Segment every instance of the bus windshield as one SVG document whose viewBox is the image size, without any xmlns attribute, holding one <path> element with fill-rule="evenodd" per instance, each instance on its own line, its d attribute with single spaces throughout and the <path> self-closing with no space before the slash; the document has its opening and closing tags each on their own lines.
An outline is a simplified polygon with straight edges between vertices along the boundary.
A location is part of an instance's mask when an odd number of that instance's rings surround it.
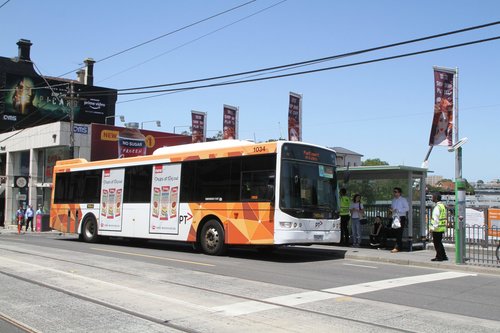
<svg viewBox="0 0 500 333">
<path fill-rule="evenodd" d="M 335 168 L 333 164 L 292 159 L 287 159 L 284 157 L 281 168 L 280 209 L 290 215 L 299 218 L 310 218 L 329 219 L 334 218 L 338 209 L 336 190 L 337 188 L 337 181 Z"/>
</svg>

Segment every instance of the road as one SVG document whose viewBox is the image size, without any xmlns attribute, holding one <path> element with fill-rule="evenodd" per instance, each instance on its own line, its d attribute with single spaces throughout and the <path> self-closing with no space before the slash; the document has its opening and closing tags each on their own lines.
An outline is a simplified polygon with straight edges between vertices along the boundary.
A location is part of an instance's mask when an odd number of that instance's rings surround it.
<svg viewBox="0 0 500 333">
<path fill-rule="evenodd" d="M 500 276 L 460 271 L 415 267 L 345 259 L 341 250 L 325 246 L 284 248 L 270 254 L 261 253 L 253 249 L 232 249 L 227 256 L 217 257 L 196 253 L 189 245 L 160 242 L 139 242 L 117 239 L 95 244 L 82 243 L 70 235 L 28 233 L 24 235 L 0 234 L 0 329 L 2 317 L 25 329 L 12 332 L 253 332 L 261 331 L 272 332 L 440 332 L 485 332 L 500 331 Z"/>
</svg>

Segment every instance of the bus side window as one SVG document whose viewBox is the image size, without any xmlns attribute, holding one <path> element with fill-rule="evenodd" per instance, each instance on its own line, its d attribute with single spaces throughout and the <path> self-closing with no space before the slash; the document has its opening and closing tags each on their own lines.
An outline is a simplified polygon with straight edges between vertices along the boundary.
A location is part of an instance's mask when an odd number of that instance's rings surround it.
<svg viewBox="0 0 500 333">
<path fill-rule="evenodd" d="M 275 175 L 274 171 L 251 171 L 247 172 L 242 172 L 242 184 L 241 199 L 245 201 L 271 201 L 274 197 L 275 179 Z"/>
</svg>

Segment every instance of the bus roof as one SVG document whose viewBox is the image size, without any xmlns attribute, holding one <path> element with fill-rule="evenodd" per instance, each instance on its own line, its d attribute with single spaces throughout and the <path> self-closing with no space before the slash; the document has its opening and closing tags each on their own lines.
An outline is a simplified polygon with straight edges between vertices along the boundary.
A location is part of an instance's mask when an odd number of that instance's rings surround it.
<svg viewBox="0 0 500 333">
<path fill-rule="evenodd" d="M 300 142 L 280 141 L 276 141 L 261 143 L 256 143 L 246 140 L 220 140 L 218 141 L 186 144 L 160 148 L 156 149 L 152 155 L 130 157 L 118 159 L 102 160 L 89 162 L 84 159 L 75 159 L 56 162 L 55 172 L 63 172 L 86 169 L 110 168 L 121 166 L 140 165 L 160 163 L 172 163 L 191 160 L 206 159 L 226 157 L 245 156 L 247 155 L 277 153 L 280 146 L 285 143 L 298 144 L 304 144 L 330 150 L 332 150 L 327 148 Z"/>
<path fill-rule="evenodd" d="M 252 146 L 257 143 L 251 141 L 245 140 L 219 140 L 217 141 L 205 142 L 184 144 L 180 145 L 163 147 L 159 148 L 154 151 L 152 155 L 170 155 L 182 153 L 189 153 L 209 150 L 231 148 L 241 147 L 248 146 Z"/>
</svg>

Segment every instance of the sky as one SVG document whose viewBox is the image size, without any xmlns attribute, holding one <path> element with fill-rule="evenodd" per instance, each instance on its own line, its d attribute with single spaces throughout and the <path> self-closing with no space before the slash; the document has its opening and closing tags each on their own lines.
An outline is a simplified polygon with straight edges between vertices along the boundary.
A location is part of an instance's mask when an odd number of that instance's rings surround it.
<svg viewBox="0 0 500 333">
<path fill-rule="evenodd" d="M 71 1 L 55 0 L 0 0 L 0 56 L 17 57 L 17 40 L 26 38 L 32 42 L 31 59 L 43 75 L 76 79 L 75 73 L 86 57 L 95 59 L 94 85 L 122 89 L 199 79 L 248 71 L 326 57 L 381 46 L 489 23 L 500 21 L 500 0 L 467 1 L 463 0 L 420 1 L 382 0 L 378 1 L 282 0 L 182 0 L 146 0 L 142 1 L 102 0 Z M 433 66 L 458 68 L 459 138 L 468 138 L 462 152 L 462 175 L 470 182 L 500 180 L 500 82 L 500 40 L 385 61 L 276 79 L 165 94 L 119 95 L 115 114 L 125 116 L 126 122 L 146 122 L 143 128 L 178 133 L 190 127 L 192 110 L 207 112 L 208 136 L 215 136 L 222 128 L 223 104 L 239 107 L 239 138 L 261 141 L 286 137 L 289 92 L 303 95 L 303 141 L 329 147 L 342 147 L 363 155 L 362 160 L 377 158 L 390 164 L 420 167 L 427 153 L 433 112 L 434 94 Z M 334 60 L 292 70 L 309 70 L 355 63 L 500 36 L 500 24 L 487 28 Z M 455 178 L 455 154 L 442 147 L 434 147 L 429 158 L 429 174 L 451 179 Z M 112 57 L 108 57 L 156 38 L 155 40 Z M 154 120 L 161 120 L 161 129 L 155 126 Z"/>
</svg>

